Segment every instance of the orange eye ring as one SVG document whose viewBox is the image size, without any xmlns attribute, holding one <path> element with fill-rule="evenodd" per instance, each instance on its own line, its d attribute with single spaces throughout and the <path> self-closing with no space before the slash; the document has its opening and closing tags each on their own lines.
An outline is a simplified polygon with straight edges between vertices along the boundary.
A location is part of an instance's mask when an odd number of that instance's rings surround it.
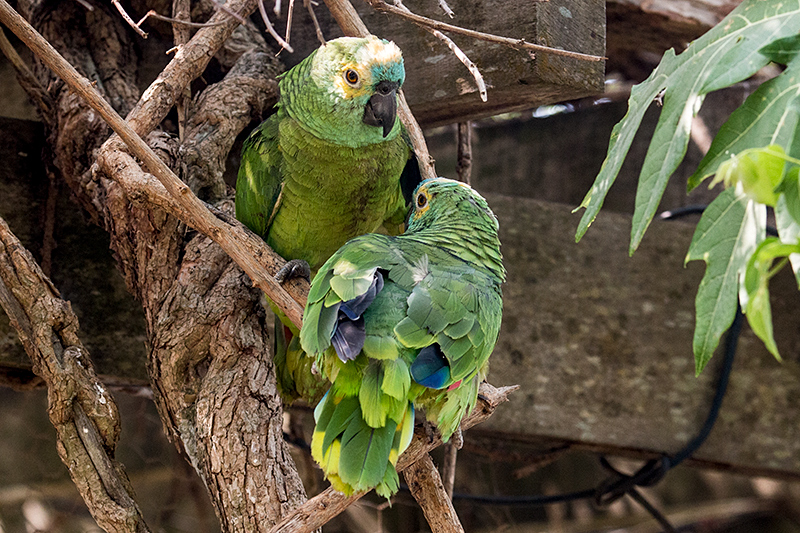
<svg viewBox="0 0 800 533">
<path fill-rule="evenodd" d="M 428 202 L 427 197 L 423 194 L 419 194 L 416 200 L 417 208 L 420 209 L 424 208 L 427 204 Z"/>
<path fill-rule="evenodd" d="M 344 73 L 344 79 L 349 85 L 354 86 L 359 83 L 359 76 L 357 72 L 353 69 L 347 69 Z"/>
</svg>

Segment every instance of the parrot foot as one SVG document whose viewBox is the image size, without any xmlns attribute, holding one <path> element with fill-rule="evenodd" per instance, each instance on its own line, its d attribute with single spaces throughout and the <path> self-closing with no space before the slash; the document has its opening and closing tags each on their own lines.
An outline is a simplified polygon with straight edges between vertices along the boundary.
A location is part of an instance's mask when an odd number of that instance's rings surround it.
<svg viewBox="0 0 800 533">
<path fill-rule="evenodd" d="M 284 264 L 275 275 L 274 279 L 281 284 L 282 284 L 291 279 L 301 277 L 310 282 L 311 271 L 308 263 L 301 259 L 292 259 Z"/>
</svg>

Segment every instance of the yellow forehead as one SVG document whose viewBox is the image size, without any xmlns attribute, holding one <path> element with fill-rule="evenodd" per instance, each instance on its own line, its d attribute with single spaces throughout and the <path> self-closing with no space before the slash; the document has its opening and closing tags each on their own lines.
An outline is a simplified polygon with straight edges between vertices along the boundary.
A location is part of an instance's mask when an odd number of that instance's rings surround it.
<svg viewBox="0 0 800 533">
<path fill-rule="evenodd" d="M 398 62 L 402 60 L 402 54 L 399 48 L 392 41 L 385 42 L 372 35 L 363 47 L 360 48 L 356 55 L 357 61 L 366 64 L 370 63 L 377 64 L 385 64 Z"/>
</svg>

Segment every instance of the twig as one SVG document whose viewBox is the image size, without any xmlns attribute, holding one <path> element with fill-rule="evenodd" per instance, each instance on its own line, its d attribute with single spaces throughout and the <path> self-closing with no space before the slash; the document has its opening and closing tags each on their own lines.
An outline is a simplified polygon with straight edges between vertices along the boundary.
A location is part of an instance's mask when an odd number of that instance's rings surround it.
<svg viewBox="0 0 800 533">
<path fill-rule="evenodd" d="M 458 448 L 453 442 L 447 442 L 444 447 L 444 457 L 442 467 L 442 482 L 448 498 L 452 499 L 454 488 L 456 468 Z"/>
<path fill-rule="evenodd" d="M 132 19 L 121 5 L 118 0 L 111 0 L 113 4 L 126 22 L 143 38 L 147 39 L 148 34 L 141 29 Z"/>
<path fill-rule="evenodd" d="M 161 15 L 154 10 L 150 10 L 137 22 L 137 26 L 141 26 L 148 18 L 153 18 L 170 23 L 174 25 L 179 25 L 187 27 L 199 28 L 203 28 L 222 25 L 226 22 L 220 22 L 212 23 L 208 22 L 204 23 L 198 23 L 185 20 L 181 20 L 171 17 Z"/>
<path fill-rule="evenodd" d="M 0 19 L 7 26 L 40 57 L 43 62 L 55 72 L 92 106 L 114 130 L 130 149 L 158 179 L 183 210 L 185 217 L 182 221 L 208 236 L 218 244 L 230 255 L 261 290 L 284 311 L 293 323 L 299 327 L 302 322 L 302 306 L 289 295 L 273 278 L 258 261 L 253 251 L 260 250 L 265 255 L 277 257 L 261 240 L 253 234 L 219 220 L 163 162 L 136 133 L 126 121 L 122 119 L 90 83 L 82 76 L 37 32 L 4 0 L 0 0 Z M 103 145 L 110 149 L 119 142 L 113 137 Z"/>
<path fill-rule="evenodd" d="M 288 44 L 290 41 L 290 37 L 293 19 L 294 1 L 296 0 L 289 0 L 287 12 L 286 31 L 285 36 L 285 40 Z M 280 0 L 276 1 L 276 9 L 280 4 Z"/>
<path fill-rule="evenodd" d="M 18 80 L 28 95 L 32 97 L 39 110 L 40 115 L 44 121 L 49 121 L 53 103 L 52 99 L 46 89 L 42 86 L 16 51 L 12 44 L 10 43 L 1 27 L 0 30 L 0 50 L 10 62 L 16 71 Z"/>
<path fill-rule="evenodd" d="M 348 496 L 329 488 L 297 508 L 292 513 L 270 530 L 270 533 L 308 533 L 320 527 L 342 512 L 346 508 L 364 495 L 364 493 Z M 489 418 L 499 404 L 508 400 L 508 394 L 519 388 L 516 386 L 496 388 L 487 383 L 481 383 L 477 406 L 469 415 L 462 420 L 461 429 L 465 430 Z M 415 435 L 410 446 L 399 459 L 397 466 L 397 471 L 403 471 L 429 451 L 441 445 L 441 439 L 437 436 L 432 441 L 422 429 L 415 430 Z"/>
<path fill-rule="evenodd" d="M 179 141 L 183 142 L 185 138 L 185 128 L 191 102 L 191 86 L 189 83 L 184 89 L 183 93 L 179 96 L 176 102 L 176 108 L 178 119 Z M 187 21 L 191 22 L 191 9 L 190 0 L 173 0 L 172 5 L 172 12 L 173 16 L 176 21 Z M 189 40 L 191 35 L 188 27 L 182 24 L 173 23 L 174 44 L 179 47 L 185 45 Z"/>
<path fill-rule="evenodd" d="M 275 13 L 276 17 L 280 18 L 282 10 L 282 8 L 281 10 L 282 4 L 281 0 L 276 0 L 273 9 L 274 14 Z"/>
<path fill-rule="evenodd" d="M 7 314 L 33 364 L 34 370 L 48 384 L 48 414 L 57 432 L 59 441 L 58 451 L 84 501 L 98 524 L 105 530 L 143 533 L 149 531 L 139 508 L 129 491 L 129 483 L 120 465 L 111 458 L 119 436 L 119 414 L 113 399 L 98 379 L 79 338 L 78 321 L 68 302 L 63 300 L 30 254 L 13 234 L 4 220 L 0 217 L 0 304 Z"/>
<path fill-rule="evenodd" d="M 94 11 L 94 6 L 91 5 L 88 1 L 84 0 L 76 0 L 79 4 L 89 11 Z"/>
<path fill-rule="evenodd" d="M 317 38 L 322 45 L 327 44 L 325 39 L 319 23 L 313 8 L 314 3 L 313 0 L 304 0 L 304 4 L 306 7 L 312 20 L 313 24 L 315 28 Z"/>
<path fill-rule="evenodd" d="M 458 123 L 457 132 L 458 142 L 456 171 L 459 180 L 467 184 L 471 184 L 472 156 L 472 123 L 469 121 Z"/>
<path fill-rule="evenodd" d="M 445 14 L 451 18 L 455 17 L 454 16 L 454 13 L 447 3 L 446 0 L 438 0 L 438 4 Z"/>
<path fill-rule="evenodd" d="M 464 66 L 469 70 L 475 81 L 479 92 L 480 97 L 483 102 L 487 102 L 487 90 L 485 82 L 482 75 L 477 67 L 461 49 L 456 45 L 454 41 L 436 29 L 426 26 L 421 27 L 445 43 Z M 414 14 L 399 0 L 394 0 L 396 8 L 408 14 Z"/>
<path fill-rule="evenodd" d="M 434 165 L 434 160 L 429 153 L 422 130 L 411 112 L 401 90 L 398 94 L 398 114 L 408 133 L 415 153 L 419 162 L 422 179 L 434 178 L 437 176 Z M 324 0 L 327 6 L 340 27 L 346 35 L 362 37 L 369 35 L 368 30 L 349 0 Z"/>
<path fill-rule="evenodd" d="M 221 11 L 229 15 L 239 22 L 239 24 L 246 26 L 247 22 L 246 18 L 229 7 L 225 4 L 217 0 L 211 0 L 212 3 Z"/>
<path fill-rule="evenodd" d="M 264 0 L 258 0 L 258 5 L 259 11 L 264 22 L 267 30 L 270 35 L 280 44 L 282 48 L 287 50 L 288 52 L 293 53 L 293 48 L 277 33 L 269 19 L 266 9 L 264 5 Z"/>
<path fill-rule="evenodd" d="M 422 457 L 411 465 L 403 472 L 410 491 L 421 507 L 432 531 L 446 533 L 463 533 L 464 530 L 453 507 L 450 496 L 446 491 L 438 472 L 429 454 L 425 453 Z"/>
<path fill-rule="evenodd" d="M 431 19 L 388 4 L 382 0 L 364 0 L 377 11 L 392 13 L 404 18 L 422 27 L 435 29 L 463 35 L 480 40 L 501 44 L 516 49 L 523 49 L 547 53 L 587 61 L 597 62 L 604 61 L 604 57 L 564 50 L 530 43 L 522 39 L 515 39 L 489 34 L 452 25 Z"/>
</svg>

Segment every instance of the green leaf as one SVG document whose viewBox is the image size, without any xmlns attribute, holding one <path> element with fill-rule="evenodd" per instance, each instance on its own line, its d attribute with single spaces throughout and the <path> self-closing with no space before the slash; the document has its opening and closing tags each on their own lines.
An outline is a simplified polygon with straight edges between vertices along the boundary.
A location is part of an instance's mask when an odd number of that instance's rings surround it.
<svg viewBox="0 0 800 533">
<path fill-rule="evenodd" d="M 767 349 L 780 361 L 780 357 L 774 337 L 768 286 L 769 281 L 776 271 L 772 269 L 773 261 L 778 258 L 784 258 L 800 252 L 800 243 L 788 244 L 782 242 L 777 238 L 771 237 L 763 241 L 757 248 L 748 262 L 744 279 L 744 286 L 748 295 L 748 299 L 745 313 L 752 330 L 764 343 Z"/>
<path fill-rule="evenodd" d="M 800 185 L 797 180 L 800 172 L 800 167 L 794 167 L 788 173 L 781 185 L 782 192 L 775 207 L 776 224 L 781 242 L 788 244 L 793 244 L 800 241 Z M 794 253 L 789 255 L 789 259 L 800 290 L 800 254 Z"/>
<path fill-rule="evenodd" d="M 797 57 L 800 52 L 800 33 L 792 36 L 777 40 L 765 46 L 758 51 L 766 56 L 772 61 L 784 65 L 788 65 Z"/>
<path fill-rule="evenodd" d="M 696 324 L 693 343 L 697 375 L 701 372 L 712 356 L 721 336 L 730 326 L 735 316 L 740 274 L 744 273 L 747 261 L 758 244 L 764 237 L 766 221 L 766 208 L 736 193 L 733 189 L 726 189 L 706 209 L 698 224 L 686 257 L 686 261 L 703 259 L 708 266 L 699 286 L 695 304 L 696 310 Z"/>
<path fill-rule="evenodd" d="M 715 137 L 709 149 L 696 170 L 688 180 L 688 190 L 692 190 L 709 176 L 717 172 L 719 166 L 735 154 L 749 148 L 764 146 L 775 144 L 785 147 L 791 146 L 800 118 L 800 60 L 796 60 L 780 75 L 764 83 L 737 109 L 733 112 Z"/>
<path fill-rule="evenodd" d="M 777 145 L 771 145 L 764 148 L 753 148 L 734 155 L 719 166 L 715 178 L 708 187 L 712 187 L 719 182 L 724 182 L 726 187 L 738 187 L 746 196 L 755 201 L 773 207 L 777 204 L 778 194 L 776 189 L 782 180 L 786 163 L 786 156 L 782 147 Z"/>
<path fill-rule="evenodd" d="M 631 236 L 630 252 L 636 249 L 657 208 L 668 179 L 683 158 L 687 146 L 691 121 L 698 110 L 705 94 L 745 79 L 767 64 L 768 58 L 758 52 L 764 45 L 794 34 L 800 26 L 800 5 L 796 2 L 767 2 L 759 0 L 745 0 L 720 23 L 694 42 L 677 57 L 672 49 L 667 51 L 658 66 L 647 80 L 632 89 L 628 112 L 612 132 L 607 155 L 600 172 L 579 208 L 586 208 L 576 233 L 576 240 L 580 240 L 598 214 L 607 193 L 617 176 L 646 110 L 657 95 L 664 93 L 664 106 L 641 171 Z"/>
</svg>

